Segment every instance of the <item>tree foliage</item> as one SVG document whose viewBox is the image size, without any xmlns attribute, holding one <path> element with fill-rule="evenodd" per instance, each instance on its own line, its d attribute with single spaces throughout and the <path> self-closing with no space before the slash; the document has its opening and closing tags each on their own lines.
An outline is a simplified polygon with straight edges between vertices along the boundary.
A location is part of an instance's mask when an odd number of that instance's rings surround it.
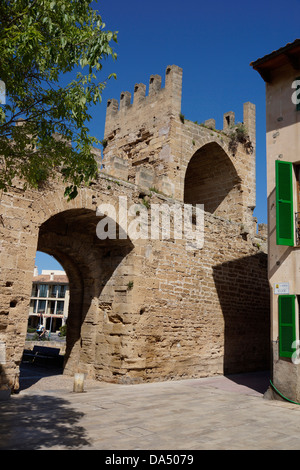
<svg viewBox="0 0 300 470">
<path fill-rule="evenodd" d="M 4 82 L 6 89 L 6 101 L 0 107 L 0 190 L 6 190 L 12 183 L 14 177 L 22 178 L 26 186 L 37 187 L 58 169 L 66 182 L 66 195 L 70 198 L 75 198 L 79 184 L 88 182 L 96 176 L 97 166 L 91 147 L 100 141 L 89 134 L 88 123 L 91 118 L 89 111 L 92 105 L 101 101 L 101 95 L 107 79 L 115 75 L 111 74 L 104 80 L 98 81 L 104 59 L 116 56 L 111 44 L 117 40 L 117 34 L 106 29 L 99 12 L 91 8 L 91 0 L 0 0 L 0 79 Z"/>
</svg>

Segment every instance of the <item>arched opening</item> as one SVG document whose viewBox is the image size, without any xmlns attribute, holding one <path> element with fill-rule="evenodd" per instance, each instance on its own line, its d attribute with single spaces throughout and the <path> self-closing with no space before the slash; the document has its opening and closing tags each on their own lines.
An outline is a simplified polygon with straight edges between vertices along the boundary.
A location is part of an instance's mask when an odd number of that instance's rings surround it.
<svg viewBox="0 0 300 470">
<path fill-rule="evenodd" d="M 213 214 L 234 220 L 239 221 L 241 217 L 241 191 L 240 184 L 241 180 L 238 175 L 234 166 L 226 153 L 219 144 L 213 142 L 205 145 L 196 151 L 192 157 L 187 167 L 184 183 L 184 203 L 189 204 L 204 204 L 204 210 Z"/>
<path fill-rule="evenodd" d="M 71 374 L 81 369 L 91 377 L 95 377 L 95 370 L 108 367 L 110 360 L 103 352 L 105 348 L 98 347 L 101 342 L 104 318 L 105 314 L 104 307 L 113 308 L 115 290 L 122 281 L 122 277 L 117 268 L 125 262 L 133 246 L 129 239 L 118 239 L 118 230 L 116 239 L 100 240 L 96 234 L 96 227 L 100 219 L 94 211 L 86 209 L 71 209 L 53 216 L 42 224 L 39 231 L 38 250 L 53 256 L 60 264 L 66 273 L 69 283 L 69 308 L 67 322 L 66 350 L 64 364 L 64 373 Z M 113 278 L 113 287 L 109 285 L 109 280 Z M 101 349 L 101 354 L 96 351 Z M 110 354 L 107 348 L 107 356 Z"/>
</svg>

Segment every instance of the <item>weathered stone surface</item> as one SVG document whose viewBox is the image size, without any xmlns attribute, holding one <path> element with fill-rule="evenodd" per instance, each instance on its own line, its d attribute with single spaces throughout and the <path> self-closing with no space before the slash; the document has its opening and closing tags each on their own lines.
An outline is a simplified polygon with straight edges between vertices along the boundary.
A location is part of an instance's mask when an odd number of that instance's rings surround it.
<svg viewBox="0 0 300 470">
<path fill-rule="evenodd" d="M 136 85 L 132 105 L 128 93 L 123 94 L 120 110 L 116 100 L 109 101 L 105 131 L 104 166 L 94 184 L 80 189 L 78 197 L 69 203 L 63 196 L 64 186 L 58 177 L 41 190 L 22 190 L 18 182 L 1 197 L 0 292 L 0 340 L 5 346 L 5 360 L 1 365 L 1 389 L 18 389 L 18 369 L 25 342 L 28 309 L 36 249 L 51 254 L 62 264 L 70 281 L 70 301 L 65 362 L 65 375 L 84 371 L 90 378 L 125 383 L 197 377 L 267 368 L 269 359 L 269 290 L 267 276 L 266 255 L 259 243 L 264 234 L 256 233 L 256 220 L 251 216 L 255 205 L 255 152 L 249 155 L 240 144 L 235 157 L 229 152 L 229 138 L 220 131 L 215 131 L 180 118 L 181 98 L 181 68 L 173 66 L 167 68 L 165 89 L 156 75 L 151 77 L 151 92 L 146 97 L 144 85 Z M 186 204 L 204 203 L 204 247 L 194 246 L 184 233 L 182 238 L 176 238 L 173 224 L 167 238 L 145 238 L 124 237 L 124 220 L 119 218 L 120 201 L 126 201 L 127 207 L 137 204 L 140 212 L 146 211 L 149 222 L 154 205 L 184 209 Z M 106 220 L 97 209 L 102 204 L 111 204 L 116 210 L 117 238 L 100 240 L 97 234 L 98 223 Z M 244 112 L 255 142 L 255 107 L 247 103 Z M 159 228 L 167 228 L 166 222 L 161 220 Z"/>
</svg>

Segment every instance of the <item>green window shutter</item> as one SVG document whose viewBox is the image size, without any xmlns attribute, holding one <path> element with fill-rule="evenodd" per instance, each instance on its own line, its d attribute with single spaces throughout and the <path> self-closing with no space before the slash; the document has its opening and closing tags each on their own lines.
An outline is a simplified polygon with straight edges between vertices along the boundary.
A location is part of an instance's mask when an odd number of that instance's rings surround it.
<svg viewBox="0 0 300 470">
<path fill-rule="evenodd" d="M 293 192 L 292 169 L 292 163 L 283 161 L 276 160 L 275 164 L 276 182 L 276 241 L 277 245 L 294 246 L 294 225 L 293 202 Z"/>
<path fill-rule="evenodd" d="M 295 350 L 295 348 L 292 348 L 292 344 L 296 339 L 295 314 L 295 295 L 279 295 L 278 299 L 279 315 L 279 357 L 286 357 L 290 358 Z"/>
</svg>

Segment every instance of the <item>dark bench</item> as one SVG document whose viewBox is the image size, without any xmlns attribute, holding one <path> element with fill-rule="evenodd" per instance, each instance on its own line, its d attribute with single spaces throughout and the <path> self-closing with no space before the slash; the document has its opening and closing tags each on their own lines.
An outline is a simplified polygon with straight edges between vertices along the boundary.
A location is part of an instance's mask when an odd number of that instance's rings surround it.
<svg viewBox="0 0 300 470">
<path fill-rule="evenodd" d="M 29 360 L 32 363 L 41 363 L 45 364 L 51 362 L 56 362 L 54 363 L 60 364 L 63 356 L 60 356 L 60 350 L 59 348 L 55 348 L 35 345 L 32 351 L 30 350 L 24 350 L 23 357 L 23 361 Z"/>
</svg>

